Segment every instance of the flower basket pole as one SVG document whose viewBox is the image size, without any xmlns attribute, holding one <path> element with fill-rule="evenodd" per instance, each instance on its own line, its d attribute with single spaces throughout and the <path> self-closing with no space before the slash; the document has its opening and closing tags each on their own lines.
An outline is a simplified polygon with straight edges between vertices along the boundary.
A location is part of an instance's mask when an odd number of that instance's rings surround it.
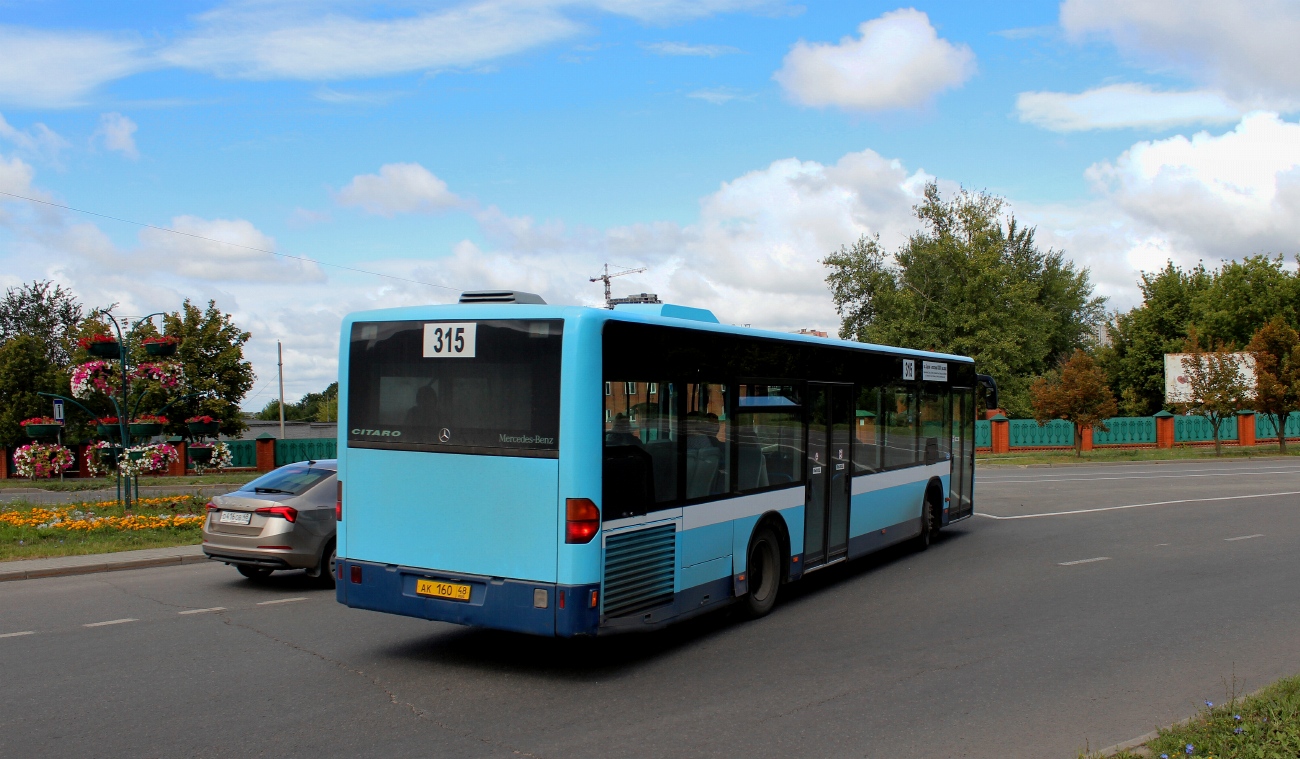
<svg viewBox="0 0 1300 759">
<path fill-rule="evenodd" d="M 128 421 L 137 413 L 145 395 L 141 393 L 133 409 L 129 397 L 130 390 L 129 369 L 133 368 L 129 363 L 131 341 L 136 340 L 136 330 L 156 316 L 162 316 L 164 312 L 155 312 L 139 319 L 123 334 L 122 325 L 114 315 L 106 314 L 107 320 L 117 333 L 120 350 L 118 358 L 120 374 L 120 382 L 116 393 L 105 393 L 113 405 L 118 421 L 118 440 L 123 456 L 127 455 L 131 440 Z M 129 512 L 133 501 L 139 501 L 139 474 L 124 479 L 120 469 L 116 468 L 116 480 L 117 500 Z M 178 402 L 202 395 L 202 393 L 189 393 L 174 399 L 163 406 L 158 415 Z M 79 402 L 63 396 L 46 393 L 39 393 L 51 397 L 62 398 L 75 404 L 93 419 L 98 417 Z"/>
</svg>

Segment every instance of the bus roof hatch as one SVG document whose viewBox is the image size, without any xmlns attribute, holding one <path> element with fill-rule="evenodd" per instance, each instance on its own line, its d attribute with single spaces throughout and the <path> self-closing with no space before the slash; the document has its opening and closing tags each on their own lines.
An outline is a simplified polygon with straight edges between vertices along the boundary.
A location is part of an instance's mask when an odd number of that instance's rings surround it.
<svg viewBox="0 0 1300 759">
<path fill-rule="evenodd" d="M 617 311 L 650 316 L 657 316 L 711 323 L 720 323 L 716 316 L 709 310 L 672 304 L 615 304 L 614 309 Z"/>
</svg>

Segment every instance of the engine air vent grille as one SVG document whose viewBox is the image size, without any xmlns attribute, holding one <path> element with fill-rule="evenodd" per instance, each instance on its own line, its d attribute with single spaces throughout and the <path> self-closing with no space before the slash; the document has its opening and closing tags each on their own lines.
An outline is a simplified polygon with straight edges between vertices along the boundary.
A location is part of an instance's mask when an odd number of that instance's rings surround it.
<svg viewBox="0 0 1300 759">
<path fill-rule="evenodd" d="M 486 291 L 467 291 L 462 293 L 459 299 L 460 304 L 485 303 L 537 304 L 546 305 L 545 301 L 537 294 L 519 291 L 488 290 Z"/>
<path fill-rule="evenodd" d="M 673 601 L 676 558 L 675 525 L 669 524 L 648 529 L 625 532 L 609 536 L 605 542 L 605 573 L 603 594 L 603 613 L 609 617 L 625 616 L 669 603 Z"/>
</svg>

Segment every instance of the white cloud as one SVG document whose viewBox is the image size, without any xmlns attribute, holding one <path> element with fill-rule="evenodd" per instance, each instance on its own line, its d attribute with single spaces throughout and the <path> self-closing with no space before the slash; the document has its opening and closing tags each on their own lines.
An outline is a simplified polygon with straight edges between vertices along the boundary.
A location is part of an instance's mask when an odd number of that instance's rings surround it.
<svg viewBox="0 0 1300 759">
<path fill-rule="evenodd" d="M 396 163 L 383 165 L 378 174 L 358 175 L 336 195 L 339 205 L 360 207 L 369 213 L 390 217 L 400 213 L 430 213 L 464 206 L 464 201 L 448 189 L 446 183 L 417 163 Z"/>
<path fill-rule="evenodd" d="M 96 139 L 101 139 L 106 149 L 119 152 L 132 159 L 139 158 L 139 153 L 133 137 L 138 128 L 136 123 L 130 118 L 119 113 L 114 112 L 101 114 L 100 124 L 95 134 Z"/>
<path fill-rule="evenodd" d="M 1059 132 L 1069 132 L 1096 129 L 1139 128 L 1162 129 L 1185 124 L 1235 122 L 1248 110 L 1218 92 L 1205 90 L 1175 92 L 1159 91 L 1142 84 L 1117 84 L 1092 89 L 1077 94 L 1054 92 L 1023 92 L 1017 98 L 1016 109 L 1021 121 Z"/>
<path fill-rule="evenodd" d="M 0 26 L 0 49 L 5 53 L 0 58 L 0 102 L 29 107 L 66 107 L 80 105 L 101 84 L 144 70 L 150 66 L 140 42 L 132 38 L 97 33 L 51 32 Z"/>
<path fill-rule="evenodd" d="M 1145 65 L 1186 74 L 1206 84 L 1221 88 L 1235 98 L 1269 97 L 1300 101 L 1300 47 L 1294 43 L 1300 36 L 1300 5 L 1290 0 L 1142 0 L 1065 0 L 1060 7 L 1060 23 L 1067 33 L 1076 38 L 1098 35 L 1112 42 L 1123 53 Z"/>
<path fill-rule="evenodd" d="M 587 27 L 574 16 L 592 10 L 658 23 L 771 6 L 768 0 L 711 0 L 697 3 L 661 0 L 474 0 L 408 16 L 372 18 L 328 9 L 321 14 L 317 5 L 282 2 L 235 2 L 200 15 L 198 30 L 161 50 L 160 59 L 172 65 L 209 71 L 225 76 L 259 79 L 335 80 L 474 66 L 586 33 Z"/>
<path fill-rule="evenodd" d="M 170 228 L 181 234 L 150 228 L 140 231 L 139 267 L 162 268 L 183 277 L 211 281 L 321 281 L 325 278 L 318 265 L 276 256 L 276 241 L 258 229 L 250 222 L 242 219 L 205 219 L 187 215 L 173 218 Z"/>
<path fill-rule="evenodd" d="M 739 53 L 739 49 L 731 46 L 720 45 L 695 44 L 680 42 L 659 42 L 643 44 L 644 48 L 659 55 L 668 56 L 693 56 L 714 58 L 723 55 Z"/>
<path fill-rule="evenodd" d="M 20 151 L 28 155 L 37 156 L 54 163 L 58 163 L 59 155 L 62 150 L 68 147 L 69 143 L 43 123 L 37 123 L 26 130 L 20 130 L 10 125 L 0 114 L 0 138 L 10 142 Z"/>
<path fill-rule="evenodd" d="M 715 105 L 721 105 L 734 100 L 741 99 L 749 99 L 753 96 L 746 96 L 741 91 L 728 87 L 715 87 L 702 89 L 693 91 L 687 94 L 688 98 L 703 100 Z"/>
<path fill-rule="evenodd" d="M 11 157 L 7 159 L 0 155 L 0 191 L 27 196 L 32 196 L 40 193 L 31 186 L 35 173 L 32 167 L 17 157 Z"/>
<path fill-rule="evenodd" d="M 1176 249 L 1209 258 L 1221 259 L 1265 252 L 1292 254 L 1300 250 L 1300 124 L 1285 121 L 1270 112 L 1247 115 L 1232 131 L 1216 136 L 1203 131 L 1188 138 L 1180 135 L 1163 140 L 1136 143 L 1115 160 L 1098 163 L 1089 169 L 1087 175 L 1110 202 Z"/>
<path fill-rule="evenodd" d="M 975 56 L 967 45 L 956 45 L 940 38 L 925 13 L 909 8 L 890 12 L 860 25 L 860 38 L 844 37 L 839 44 L 797 42 L 785 57 L 782 67 L 773 77 L 794 101 L 807 106 L 837 106 L 845 109 L 868 111 L 917 107 L 924 104 L 941 91 L 961 85 L 975 73 Z"/>
</svg>

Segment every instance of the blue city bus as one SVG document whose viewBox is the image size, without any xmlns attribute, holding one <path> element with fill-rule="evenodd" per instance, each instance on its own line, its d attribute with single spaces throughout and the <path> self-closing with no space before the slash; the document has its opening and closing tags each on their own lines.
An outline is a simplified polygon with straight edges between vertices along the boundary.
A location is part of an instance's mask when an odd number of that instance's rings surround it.
<svg viewBox="0 0 1300 759">
<path fill-rule="evenodd" d="M 670 304 L 620 304 L 611 309 L 547 305 L 535 294 L 495 291 L 464 294 L 458 304 L 369 311 L 349 315 L 341 326 L 338 460 L 337 599 L 350 607 L 547 636 L 587 636 L 655 628 L 733 603 L 747 616 L 761 616 L 771 609 L 782 586 L 811 572 L 906 540 L 926 548 L 940 528 L 972 516 L 976 392 L 989 381 L 964 357 L 723 325 L 709 311 Z"/>
</svg>

